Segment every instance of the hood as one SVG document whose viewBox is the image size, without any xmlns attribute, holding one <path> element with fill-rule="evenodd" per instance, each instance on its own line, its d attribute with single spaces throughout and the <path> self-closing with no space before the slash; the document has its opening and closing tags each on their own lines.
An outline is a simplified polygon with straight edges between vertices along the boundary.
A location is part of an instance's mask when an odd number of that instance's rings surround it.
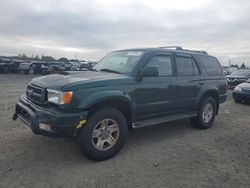
<svg viewBox="0 0 250 188">
<path fill-rule="evenodd" d="M 250 90 L 250 83 L 246 82 L 239 84 L 238 86 L 243 89 Z"/>
<path fill-rule="evenodd" d="M 242 79 L 248 79 L 249 77 L 250 76 L 246 76 L 232 75 L 227 75 L 226 78 L 234 78 L 239 79 L 237 78 Z"/>
<path fill-rule="evenodd" d="M 127 75 L 112 73 L 101 72 L 89 71 L 71 71 L 67 72 L 64 72 L 60 74 L 55 74 L 43 76 L 38 77 L 31 80 L 31 84 L 32 84 L 46 88 L 56 89 L 60 89 L 65 86 L 78 83 L 85 83 L 97 81 L 112 80 L 124 78 L 125 78 L 129 77 Z"/>
</svg>

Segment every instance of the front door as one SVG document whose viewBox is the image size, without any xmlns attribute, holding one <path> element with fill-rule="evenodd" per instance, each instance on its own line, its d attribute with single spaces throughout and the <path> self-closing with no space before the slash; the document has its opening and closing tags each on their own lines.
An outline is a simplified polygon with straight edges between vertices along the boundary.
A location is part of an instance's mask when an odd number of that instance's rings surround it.
<svg viewBox="0 0 250 188">
<path fill-rule="evenodd" d="M 159 71 L 159 76 L 155 77 L 143 77 L 142 81 L 137 84 L 136 89 L 133 94 L 134 95 L 135 109 L 135 116 L 138 118 L 144 118 L 154 116 L 159 116 L 168 114 L 175 110 L 175 105 L 177 97 L 177 87 L 176 89 L 177 81 L 175 76 L 174 78 L 174 67 L 172 61 L 172 55 L 169 53 L 159 53 L 154 55 L 150 58 L 145 66 L 156 66 Z"/>
</svg>

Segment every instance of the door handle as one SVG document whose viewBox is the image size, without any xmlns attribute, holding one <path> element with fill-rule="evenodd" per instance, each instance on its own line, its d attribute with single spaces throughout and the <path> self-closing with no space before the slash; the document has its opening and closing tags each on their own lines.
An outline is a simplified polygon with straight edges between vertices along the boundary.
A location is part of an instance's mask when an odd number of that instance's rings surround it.
<svg viewBox="0 0 250 188">
<path fill-rule="evenodd" d="M 202 86 L 204 85 L 204 82 L 199 82 L 199 85 Z"/>
</svg>

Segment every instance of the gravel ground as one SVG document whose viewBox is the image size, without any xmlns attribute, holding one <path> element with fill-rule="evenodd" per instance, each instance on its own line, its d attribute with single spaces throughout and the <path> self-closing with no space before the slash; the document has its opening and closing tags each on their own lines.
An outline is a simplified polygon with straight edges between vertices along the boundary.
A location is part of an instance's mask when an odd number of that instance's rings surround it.
<svg viewBox="0 0 250 188">
<path fill-rule="evenodd" d="M 250 187 L 250 106 L 241 104 L 234 103 L 229 92 L 229 97 L 226 103 L 221 106 L 219 115 L 216 119 L 213 127 L 207 130 L 198 130 L 192 127 L 188 120 L 179 121 L 130 131 L 128 137 L 127 142 L 121 152 L 115 158 L 101 162 L 94 162 L 86 159 L 78 148 L 77 148 L 73 139 L 54 139 L 35 135 L 24 125 L 19 120 L 14 123 L 11 119 L 14 111 L 15 103 L 18 98 L 25 90 L 27 84 L 32 77 L 27 75 L 0 75 L 0 187 L 77 187 L 238 187 Z"/>
</svg>

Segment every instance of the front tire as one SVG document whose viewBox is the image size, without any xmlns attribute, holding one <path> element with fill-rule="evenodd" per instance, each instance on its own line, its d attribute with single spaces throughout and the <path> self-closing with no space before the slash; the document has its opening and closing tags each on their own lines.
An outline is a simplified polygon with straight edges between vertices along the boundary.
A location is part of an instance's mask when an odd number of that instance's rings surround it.
<svg viewBox="0 0 250 188">
<path fill-rule="evenodd" d="M 205 98 L 204 97 L 203 101 L 202 101 L 198 111 L 198 116 L 192 119 L 191 120 L 192 124 L 196 127 L 202 129 L 207 129 L 211 127 L 214 121 L 216 115 L 217 109 L 217 105 L 215 99 L 212 97 L 209 96 Z"/>
<path fill-rule="evenodd" d="M 127 121 L 123 114 L 119 111 L 113 108 L 105 108 L 107 109 L 102 109 L 95 112 L 90 117 L 87 121 L 87 123 L 81 131 L 78 136 L 78 141 L 86 157 L 92 160 L 99 161 L 108 159 L 113 157 L 119 152 L 123 145 L 126 139 L 127 131 Z"/>
<path fill-rule="evenodd" d="M 241 100 L 239 99 L 235 99 L 234 97 L 234 101 L 237 103 L 241 103 Z"/>
</svg>

